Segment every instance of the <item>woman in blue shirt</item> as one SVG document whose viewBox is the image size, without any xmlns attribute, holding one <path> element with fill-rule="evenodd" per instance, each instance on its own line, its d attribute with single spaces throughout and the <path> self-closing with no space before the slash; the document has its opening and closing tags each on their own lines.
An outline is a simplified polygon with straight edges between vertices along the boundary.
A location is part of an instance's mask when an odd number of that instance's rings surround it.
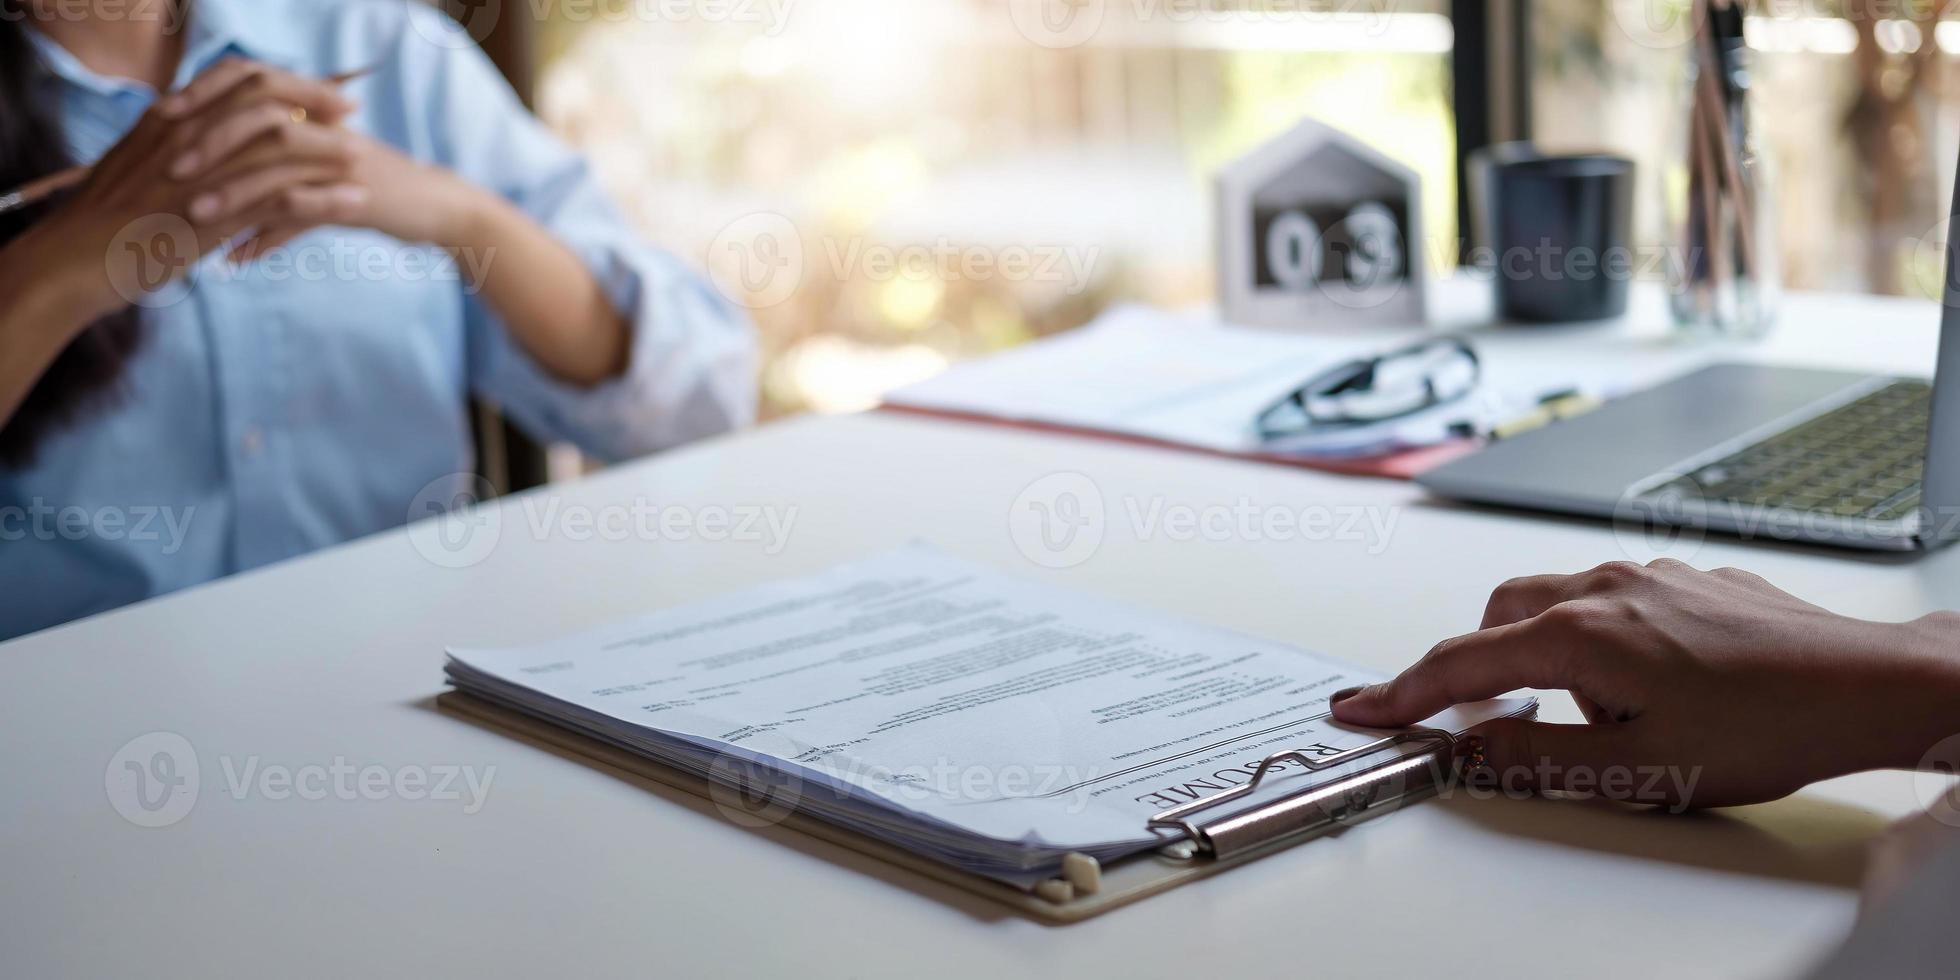
<svg viewBox="0 0 1960 980">
<path fill-rule="evenodd" d="M 102 5 L 0 0 L 0 194 L 81 163 L 95 165 L 86 182 L 44 203 L 0 217 L 0 639 L 403 524 L 418 504 L 468 491 L 473 464 L 467 403 L 472 393 L 492 399 L 529 431 L 617 460 L 733 428 L 752 417 L 753 345 L 745 321 L 683 265 L 638 240 L 577 157 L 534 120 L 454 22 L 407 0 L 208 0 Z"/>
</svg>

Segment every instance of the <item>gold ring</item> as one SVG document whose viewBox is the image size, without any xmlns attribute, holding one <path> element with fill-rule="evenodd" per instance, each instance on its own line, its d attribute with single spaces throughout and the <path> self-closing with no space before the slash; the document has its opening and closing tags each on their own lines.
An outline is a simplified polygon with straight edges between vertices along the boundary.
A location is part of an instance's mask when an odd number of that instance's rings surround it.
<svg viewBox="0 0 1960 980">
<path fill-rule="evenodd" d="M 290 116 L 293 123 L 298 124 L 302 124 L 306 122 L 308 118 L 308 113 L 306 109 L 302 107 L 294 107 L 291 111 Z"/>
</svg>

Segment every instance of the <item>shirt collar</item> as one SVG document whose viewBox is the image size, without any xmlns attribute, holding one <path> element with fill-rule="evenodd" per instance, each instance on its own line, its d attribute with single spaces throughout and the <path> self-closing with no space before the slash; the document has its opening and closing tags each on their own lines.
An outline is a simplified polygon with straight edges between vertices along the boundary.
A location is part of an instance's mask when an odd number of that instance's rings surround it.
<svg viewBox="0 0 1960 980">
<path fill-rule="evenodd" d="M 221 58 L 234 53 L 281 67 L 293 68 L 302 51 L 302 39 L 291 27 L 291 14 L 264 0 L 189 0 L 190 12 L 184 57 L 179 68 L 179 86 Z"/>
<path fill-rule="evenodd" d="M 186 33 L 184 50 L 172 88 L 179 88 L 226 56 L 236 54 L 290 68 L 300 52 L 300 39 L 286 29 L 278 12 L 265 9 L 264 0 L 189 0 L 189 21 L 182 28 Z M 89 91 L 109 96 L 131 91 L 152 95 L 147 84 L 95 73 L 56 41 L 31 28 L 27 33 L 46 70 L 59 79 Z"/>
<path fill-rule="evenodd" d="M 148 87 L 123 79 L 118 79 L 100 75 L 89 69 L 62 46 L 38 30 L 29 28 L 26 33 L 38 56 L 40 66 L 49 74 L 56 78 L 100 95 L 112 96 L 135 89 L 142 90 Z"/>
</svg>

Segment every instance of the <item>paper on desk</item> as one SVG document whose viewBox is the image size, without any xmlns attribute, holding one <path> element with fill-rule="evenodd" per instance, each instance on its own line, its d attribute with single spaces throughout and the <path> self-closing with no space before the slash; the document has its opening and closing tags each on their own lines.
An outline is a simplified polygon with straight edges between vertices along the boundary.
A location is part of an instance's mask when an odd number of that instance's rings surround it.
<svg viewBox="0 0 1960 980">
<path fill-rule="evenodd" d="M 447 673 L 460 688 L 548 717 L 662 761 L 706 775 L 732 758 L 792 777 L 796 808 L 977 872 L 1028 886 L 1070 850 L 1110 858 L 1162 843 L 1144 824 L 1156 812 L 1243 782 L 1261 757 L 1284 748 L 1353 748 L 1380 735 L 1334 724 L 1326 711 L 1329 693 L 1380 677 L 1282 644 L 1024 581 L 916 545 L 862 562 L 538 645 L 504 650 L 452 649 Z M 1528 711 L 1533 702 L 1515 699 L 1454 708 L 1427 724 L 1459 732 L 1490 718 Z M 1271 781 L 1275 795 L 1340 774 L 1299 772 Z"/>
<path fill-rule="evenodd" d="M 1461 425 L 1480 432 L 1529 412 L 1543 395 L 1568 389 L 1603 396 L 1617 393 L 1597 365 L 1589 373 L 1555 359 L 1512 356 L 1484 358 L 1484 381 L 1470 398 L 1387 423 L 1327 431 L 1282 441 L 1263 441 L 1253 424 L 1259 413 L 1315 375 L 1347 360 L 1381 353 L 1431 335 L 1417 330 L 1315 334 L 1234 327 L 1131 305 L 1118 308 L 1082 328 L 952 368 L 938 376 L 892 393 L 885 401 L 895 407 L 1049 425 L 1128 436 L 1234 455 L 1272 455 L 1335 459 L 1377 455 L 1432 445 L 1455 438 Z"/>
</svg>

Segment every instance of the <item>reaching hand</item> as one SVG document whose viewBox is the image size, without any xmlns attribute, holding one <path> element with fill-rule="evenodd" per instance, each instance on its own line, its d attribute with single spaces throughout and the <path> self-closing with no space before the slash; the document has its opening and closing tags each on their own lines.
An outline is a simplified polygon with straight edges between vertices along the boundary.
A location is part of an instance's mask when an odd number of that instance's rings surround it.
<svg viewBox="0 0 1960 980">
<path fill-rule="evenodd" d="M 1733 805 L 1779 798 L 1815 780 L 1867 769 L 1918 766 L 1936 744 L 1960 731 L 1960 616 L 1942 613 L 1902 625 L 1848 619 L 1794 598 L 1750 573 L 1733 569 L 1704 572 L 1664 559 L 1647 566 L 1615 562 L 1578 575 L 1550 575 L 1512 580 L 1492 594 L 1480 631 L 1444 641 L 1398 677 L 1337 701 L 1333 712 L 1340 721 L 1374 727 L 1405 726 L 1454 704 L 1482 700 L 1524 687 L 1570 691 L 1591 724 L 1572 725 L 1506 720 L 1482 728 L 1487 763 L 1504 787 L 1595 790 L 1610 797 L 1681 806 Z M 1675 776 L 1650 782 L 1637 776 L 1662 772 Z M 1617 770 L 1636 778 L 1611 779 Z"/>
</svg>

